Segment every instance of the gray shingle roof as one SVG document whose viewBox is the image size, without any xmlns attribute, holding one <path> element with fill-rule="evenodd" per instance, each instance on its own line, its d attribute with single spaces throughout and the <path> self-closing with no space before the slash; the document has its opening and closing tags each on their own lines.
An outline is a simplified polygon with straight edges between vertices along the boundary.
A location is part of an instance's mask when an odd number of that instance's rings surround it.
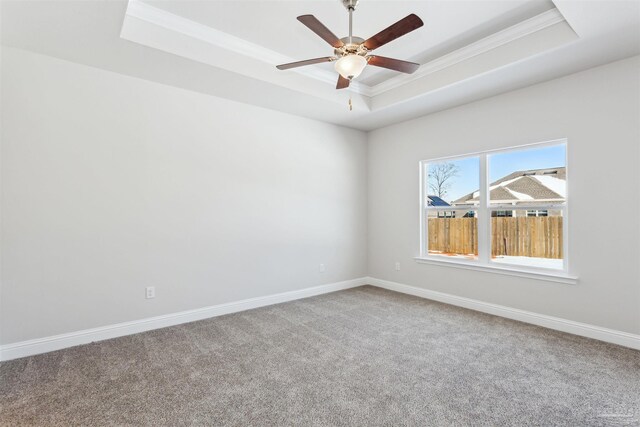
<svg viewBox="0 0 640 427">
<path fill-rule="evenodd" d="M 538 179 L 533 177 L 538 176 L 551 177 L 562 181 L 566 181 L 566 168 L 562 167 L 560 168 L 552 168 L 518 171 L 510 174 L 490 184 L 490 199 L 493 200 L 527 202 L 538 200 L 552 200 L 563 201 L 565 197 L 544 184 L 544 178 Z M 450 203 L 453 205 L 473 204 L 479 202 L 479 195 L 474 196 L 475 191 L 464 196 Z"/>
<path fill-rule="evenodd" d="M 563 197 L 542 184 L 541 182 L 527 175 L 519 178 L 506 186 L 511 190 L 531 196 L 534 200 L 558 199 L 562 199 Z"/>
</svg>

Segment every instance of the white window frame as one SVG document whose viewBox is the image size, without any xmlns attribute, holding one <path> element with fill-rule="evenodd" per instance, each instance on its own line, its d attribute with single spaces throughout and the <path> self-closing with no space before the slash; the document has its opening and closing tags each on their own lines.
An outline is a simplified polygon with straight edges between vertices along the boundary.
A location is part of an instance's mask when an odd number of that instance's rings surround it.
<svg viewBox="0 0 640 427">
<path fill-rule="evenodd" d="M 571 284 L 577 283 L 577 277 L 570 275 L 569 264 L 569 194 L 568 190 L 569 176 L 568 158 L 569 146 L 566 138 L 487 151 L 424 160 L 419 162 L 420 196 L 419 206 L 420 214 L 420 253 L 414 259 L 420 263 L 443 265 L 469 269 Z M 461 210 L 454 207 L 428 206 L 425 195 L 428 195 L 427 170 L 428 164 L 444 161 L 452 161 L 466 159 L 472 157 L 479 157 L 479 189 L 480 195 L 478 205 L 465 210 L 476 210 L 478 219 L 478 258 L 473 260 L 460 258 L 450 259 L 428 253 L 428 226 L 427 219 L 429 211 L 442 211 Z M 565 145 L 565 161 L 567 189 L 565 204 L 541 203 L 534 205 L 521 206 L 506 204 L 500 204 L 490 205 L 488 200 L 489 176 L 489 156 L 517 151 L 554 146 Z M 515 210 L 527 212 L 529 210 L 552 210 L 561 211 L 563 218 L 563 269 L 557 269 L 492 262 L 490 255 L 491 251 L 491 212 L 499 210 Z"/>
</svg>

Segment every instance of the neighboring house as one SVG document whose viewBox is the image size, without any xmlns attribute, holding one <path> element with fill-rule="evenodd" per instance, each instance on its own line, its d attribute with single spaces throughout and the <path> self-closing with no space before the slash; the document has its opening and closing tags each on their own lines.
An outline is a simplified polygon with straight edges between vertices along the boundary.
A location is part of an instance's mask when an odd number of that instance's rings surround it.
<svg viewBox="0 0 640 427">
<path fill-rule="evenodd" d="M 520 208 L 541 203 L 563 203 L 566 199 L 566 167 L 528 170 L 514 172 L 490 184 L 490 197 L 491 203 L 512 205 Z M 450 203 L 455 207 L 468 208 L 479 205 L 479 191 L 474 191 Z M 517 214 L 531 216 L 546 216 L 550 214 L 547 210 L 538 210 L 516 211 L 504 210 L 506 211 L 494 211 L 492 216 L 516 216 Z M 456 212 L 457 217 L 464 216 L 469 210 Z"/>
<path fill-rule="evenodd" d="M 451 206 L 450 204 L 445 201 L 441 198 L 437 196 L 432 195 L 428 195 L 427 197 L 427 201 L 429 206 Z"/>
<path fill-rule="evenodd" d="M 428 206 L 446 207 L 451 205 L 438 196 L 432 195 L 427 195 L 427 202 Z M 454 216 L 454 212 L 449 212 L 445 211 L 441 212 L 436 212 L 430 211 L 428 217 L 446 218 Z"/>
</svg>

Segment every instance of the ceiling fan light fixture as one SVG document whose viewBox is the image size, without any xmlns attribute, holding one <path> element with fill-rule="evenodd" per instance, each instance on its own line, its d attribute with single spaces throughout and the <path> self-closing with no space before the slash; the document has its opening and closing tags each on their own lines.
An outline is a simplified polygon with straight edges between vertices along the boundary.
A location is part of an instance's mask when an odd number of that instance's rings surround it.
<svg viewBox="0 0 640 427">
<path fill-rule="evenodd" d="M 350 80 L 358 77 L 362 72 L 367 64 L 367 61 L 365 57 L 355 54 L 350 54 L 344 56 L 338 60 L 335 64 L 335 70 L 343 77 Z"/>
</svg>

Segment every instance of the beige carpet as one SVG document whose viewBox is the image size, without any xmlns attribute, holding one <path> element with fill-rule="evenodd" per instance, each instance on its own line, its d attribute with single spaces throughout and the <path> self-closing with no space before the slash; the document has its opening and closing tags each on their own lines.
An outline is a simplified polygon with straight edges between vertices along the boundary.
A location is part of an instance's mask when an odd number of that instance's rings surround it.
<svg viewBox="0 0 640 427">
<path fill-rule="evenodd" d="M 92 344 L 0 364 L 0 425 L 147 425 L 160 426 L 205 425 L 263 426 L 348 425 L 512 425 L 571 426 L 640 425 L 640 352 L 367 286 L 340 292 Z"/>
</svg>

